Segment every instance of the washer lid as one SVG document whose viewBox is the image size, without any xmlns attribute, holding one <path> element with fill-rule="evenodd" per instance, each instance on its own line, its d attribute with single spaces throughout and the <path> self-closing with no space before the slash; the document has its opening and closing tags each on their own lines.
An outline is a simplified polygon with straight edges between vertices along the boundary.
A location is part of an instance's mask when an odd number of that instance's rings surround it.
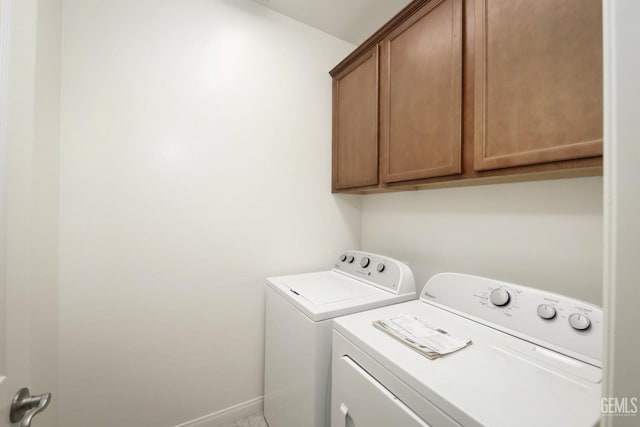
<svg viewBox="0 0 640 427">
<path fill-rule="evenodd" d="M 268 286 L 294 305 L 298 309 L 313 321 L 321 321 L 344 315 L 391 304 L 410 300 L 415 298 L 415 292 L 398 295 L 389 292 L 359 280 L 334 271 L 319 272 L 268 278 Z"/>
<path fill-rule="evenodd" d="M 333 272 L 321 272 L 304 275 L 283 278 L 282 283 L 289 287 L 290 290 L 309 301 L 311 303 L 318 306 L 380 294 L 384 291 Z"/>
</svg>

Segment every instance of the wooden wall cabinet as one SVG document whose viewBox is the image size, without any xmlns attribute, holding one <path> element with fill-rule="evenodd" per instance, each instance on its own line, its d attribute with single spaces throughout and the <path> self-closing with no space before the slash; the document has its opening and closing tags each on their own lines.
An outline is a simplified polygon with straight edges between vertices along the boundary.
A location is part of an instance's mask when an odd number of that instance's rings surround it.
<svg viewBox="0 0 640 427">
<path fill-rule="evenodd" d="M 513 0 L 498 2 L 475 0 L 475 170 L 483 170 L 596 156 L 601 155 L 603 130 L 601 0 Z"/>
<path fill-rule="evenodd" d="M 461 173 L 462 61 L 462 0 L 431 1 L 394 30 L 381 41 L 380 128 L 380 158 L 382 182 L 389 183 Z"/>
<path fill-rule="evenodd" d="M 333 82 L 333 190 L 373 186 L 378 185 L 378 46 L 376 45 L 335 76 Z"/>
<path fill-rule="evenodd" d="M 334 80 L 333 191 L 361 193 L 499 182 L 602 174 L 602 83 L 601 0 L 504 0 L 416 0 L 411 3 L 330 72 Z"/>
</svg>

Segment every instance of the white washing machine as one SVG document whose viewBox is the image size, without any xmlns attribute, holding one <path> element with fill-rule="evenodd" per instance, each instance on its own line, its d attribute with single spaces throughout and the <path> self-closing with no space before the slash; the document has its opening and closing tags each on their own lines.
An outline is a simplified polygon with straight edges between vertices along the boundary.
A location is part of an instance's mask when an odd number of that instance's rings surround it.
<svg viewBox="0 0 640 427">
<path fill-rule="evenodd" d="M 264 414 L 269 427 L 325 427 L 329 425 L 331 347 L 332 322 L 334 317 L 415 299 L 416 295 L 413 274 L 406 264 L 384 256 L 358 251 L 350 251 L 341 255 L 330 271 L 268 278 L 266 294 L 265 372 Z"/>
<path fill-rule="evenodd" d="M 552 427 L 593 426 L 599 422 L 600 415 L 603 315 L 598 307 L 561 295 L 489 279 L 452 273 L 443 273 L 430 278 L 418 300 L 343 317 L 334 321 L 332 372 L 332 427 L 402 427 L 427 426 Z M 396 317 L 400 314 L 409 314 L 457 337 L 472 340 L 470 346 L 431 361 L 401 341 L 374 327 L 373 322 Z"/>
</svg>

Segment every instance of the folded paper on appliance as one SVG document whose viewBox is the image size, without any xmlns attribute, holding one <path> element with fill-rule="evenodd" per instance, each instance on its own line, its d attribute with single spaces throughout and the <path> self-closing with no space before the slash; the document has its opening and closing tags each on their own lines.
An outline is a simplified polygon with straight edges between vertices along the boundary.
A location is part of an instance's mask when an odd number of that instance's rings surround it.
<svg viewBox="0 0 640 427">
<path fill-rule="evenodd" d="M 450 334 L 443 329 L 434 327 L 423 320 L 410 314 L 401 314 L 390 319 L 373 321 L 373 326 L 377 328 L 423 355 L 430 359 L 436 359 L 464 348 L 471 344 L 471 340 L 457 337 Z"/>
</svg>

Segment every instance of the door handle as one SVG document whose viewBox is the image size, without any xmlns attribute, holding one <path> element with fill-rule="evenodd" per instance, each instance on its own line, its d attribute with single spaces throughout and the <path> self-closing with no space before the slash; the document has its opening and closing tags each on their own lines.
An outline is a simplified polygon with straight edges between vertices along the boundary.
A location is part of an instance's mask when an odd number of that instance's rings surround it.
<svg viewBox="0 0 640 427">
<path fill-rule="evenodd" d="M 10 411 L 10 419 L 12 423 L 20 422 L 20 427 L 31 427 L 31 423 L 34 416 L 43 411 L 49 405 L 51 398 L 51 393 L 47 393 L 35 396 L 31 396 L 30 392 L 28 388 L 21 388 L 16 394 L 13 399 Z"/>
<path fill-rule="evenodd" d="M 349 410 L 347 406 L 343 403 L 341 403 L 340 407 L 340 411 L 342 415 L 341 420 L 342 422 L 343 420 L 343 424 L 341 423 L 343 427 L 346 427 L 347 425 L 348 412 Z"/>
</svg>

